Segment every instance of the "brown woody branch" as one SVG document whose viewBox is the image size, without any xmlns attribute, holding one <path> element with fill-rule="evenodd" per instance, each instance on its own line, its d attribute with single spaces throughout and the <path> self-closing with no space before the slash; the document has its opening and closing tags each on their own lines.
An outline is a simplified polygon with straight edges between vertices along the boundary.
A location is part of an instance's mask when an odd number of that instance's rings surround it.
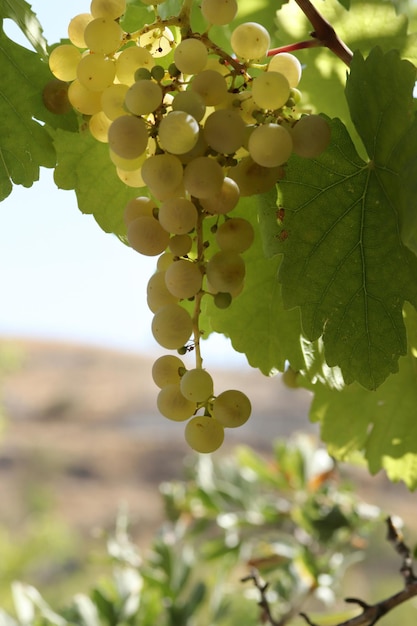
<svg viewBox="0 0 417 626">
<path fill-rule="evenodd" d="M 391 596 L 372 605 L 358 598 L 345 598 L 346 602 L 358 605 L 362 610 L 361 614 L 335 625 L 336 626 L 373 626 L 384 616 L 395 608 L 417 595 L 417 577 L 414 572 L 411 551 L 404 541 L 402 534 L 395 526 L 390 516 L 386 521 L 387 525 L 387 539 L 402 558 L 402 564 L 400 570 L 404 580 L 404 588 Z M 242 580 L 252 580 L 262 596 L 258 606 L 262 607 L 264 622 L 274 626 L 284 626 L 295 614 L 295 610 L 290 610 L 279 622 L 273 618 L 270 605 L 266 597 L 266 592 L 268 584 L 261 581 L 256 571 L 252 571 L 250 575 Z M 299 613 L 309 626 L 320 626 L 311 621 L 305 613 Z"/>
</svg>

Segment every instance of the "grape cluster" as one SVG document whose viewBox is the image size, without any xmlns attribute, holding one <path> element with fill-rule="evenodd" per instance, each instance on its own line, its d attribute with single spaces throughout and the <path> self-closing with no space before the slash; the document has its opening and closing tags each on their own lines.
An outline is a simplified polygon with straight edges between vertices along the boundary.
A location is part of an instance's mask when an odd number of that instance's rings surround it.
<svg viewBox="0 0 417 626">
<path fill-rule="evenodd" d="M 241 197 L 262 193 L 272 188 L 284 175 L 284 165 L 292 153 L 314 158 L 325 149 L 331 136 L 327 122 L 316 114 L 297 118 L 294 110 L 301 96 L 297 88 L 301 75 L 301 65 L 294 55 L 283 53 L 266 60 L 271 41 L 267 30 L 259 24 L 250 22 L 238 25 L 231 34 L 232 55 L 218 47 L 209 37 L 210 25 L 230 25 L 237 13 L 237 0 L 202 0 L 200 9 L 208 27 L 204 34 L 193 32 L 190 21 L 191 0 L 185 0 L 180 15 L 164 20 L 159 18 L 134 33 L 124 33 L 119 21 L 126 9 L 126 0 L 91 0 L 90 12 L 73 17 L 68 28 L 70 43 L 55 47 L 48 60 L 54 77 L 68 84 L 68 99 L 74 109 L 87 118 L 90 132 L 99 141 L 108 143 L 110 157 L 122 182 L 143 191 L 125 207 L 124 217 L 130 246 L 143 255 L 158 256 L 157 270 L 148 282 L 147 303 L 154 314 L 151 333 L 164 349 L 195 353 L 195 368 L 187 369 L 179 356 L 165 355 L 155 362 L 152 378 L 160 389 L 157 403 L 160 412 L 169 419 L 187 422 L 184 435 L 191 447 L 201 452 L 211 452 L 222 444 L 225 429 L 246 423 L 251 411 L 250 401 L 241 391 L 228 390 L 214 396 L 213 380 L 202 364 L 199 321 L 202 297 L 213 298 L 215 306 L 226 309 L 244 288 L 245 268 L 243 253 L 251 246 L 255 232 L 249 220 L 231 214 Z M 157 10 L 158 0 L 142 0 Z"/>
</svg>

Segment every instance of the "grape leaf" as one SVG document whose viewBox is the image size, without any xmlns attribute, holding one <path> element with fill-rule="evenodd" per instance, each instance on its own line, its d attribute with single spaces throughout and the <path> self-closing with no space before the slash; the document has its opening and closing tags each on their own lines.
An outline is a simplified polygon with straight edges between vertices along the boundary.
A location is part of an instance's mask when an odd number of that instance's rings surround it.
<svg viewBox="0 0 417 626">
<path fill-rule="evenodd" d="M 417 314 L 409 305 L 406 309 L 406 322 L 410 345 L 407 356 L 399 360 L 399 373 L 390 377 L 374 392 L 369 392 L 355 383 L 341 391 L 333 391 L 318 385 L 314 388 L 315 394 L 310 413 L 311 420 L 320 422 L 322 439 L 329 447 L 330 453 L 342 460 L 347 460 L 358 450 L 362 450 L 368 462 L 369 470 L 374 474 L 384 468 L 392 481 L 403 480 L 411 490 L 417 488 L 417 424 L 415 417 L 417 402 Z"/>
<path fill-rule="evenodd" d="M 0 202 L 12 192 L 13 183 L 29 187 L 38 179 L 40 166 L 53 167 L 55 163 L 55 155 L 51 139 L 45 128 L 33 118 L 34 102 L 40 101 L 39 86 L 45 84 L 50 78 L 50 73 L 46 64 L 42 62 L 37 54 L 28 50 L 12 41 L 0 29 L 0 65 L 2 69 L 2 79 L 0 89 L 0 118 L 2 122 L 0 132 Z"/>
<path fill-rule="evenodd" d="M 35 14 L 32 10 L 30 5 L 23 0 L 0 0 L 0 18 L 8 18 L 13 20 L 19 27 L 28 40 L 41 57 L 45 58 L 47 55 L 47 45 L 42 33 L 42 28 Z"/>
<path fill-rule="evenodd" d="M 283 296 L 286 307 L 301 306 L 304 335 L 312 342 L 323 334 L 327 364 L 341 367 L 346 384 L 356 380 L 368 389 L 375 389 L 392 372 L 397 371 L 399 356 L 406 353 L 406 339 L 401 307 L 406 299 L 417 304 L 417 259 L 402 243 L 399 232 L 399 207 L 403 160 L 407 157 L 399 156 L 404 147 L 406 155 L 417 151 L 417 134 L 414 129 L 415 120 L 410 121 L 409 96 L 403 101 L 386 98 L 387 84 L 381 80 L 376 67 L 387 69 L 385 77 L 404 91 L 406 82 L 410 93 L 414 87 L 410 80 L 409 64 L 401 61 L 396 53 L 383 54 L 376 50 L 365 63 L 358 61 L 353 64 L 349 88 L 362 91 L 368 84 L 373 86 L 372 107 L 364 111 L 370 127 L 375 129 L 374 144 L 371 134 L 365 135 L 365 145 L 370 152 L 373 145 L 373 160 L 366 163 L 359 158 L 342 124 L 337 119 L 332 122 L 332 145 L 318 160 L 307 162 L 295 157 L 290 160 L 286 178 L 280 183 L 280 203 L 286 208 L 286 226 L 289 236 L 284 242 L 277 241 L 276 251 L 285 251 L 280 276 L 283 286 Z M 403 123 L 395 125 L 392 108 L 399 117 L 408 119 L 408 133 Z M 372 116 L 377 116 L 381 124 L 377 126 Z"/>
<path fill-rule="evenodd" d="M 281 290 L 276 278 L 281 259 L 278 255 L 273 259 L 266 259 L 263 252 L 262 243 L 257 226 L 256 201 L 252 198 L 243 198 L 230 216 L 242 216 L 249 220 L 255 228 L 255 242 L 248 251 L 243 254 L 246 265 L 245 287 L 242 293 L 232 301 L 230 307 L 224 310 L 218 309 L 208 297 L 203 299 L 203 314 L 208 317 L 212 330 L 223 333 L 230 338 L 236 351 L 245 353 L 250 365 L 258 368 L 267 375 L 284 369 L 285 361 L 290 360 L 294 368 L 303 369 L 305 365 L 301 344 L 301 332 L 299 310 L 285 311 L 282 303 Z M 203 317 L 202 328 L 205 323 Z"/>
<path fill-rule="evenodd" d="M 129 199 L 138 195 L 138 189 L 128 187 L 121 182 L 116 173 L 116 169 L 109 157 L 108 146 L 95 140 L 86 129 L 76 134 L 60 129 L 54 130 L 50 129 L 57 155 L 57 165 L 54 176 L 55 182 L 59 188 L 68 190 L 75 189 L 79 208 L 84 214 L 92 214 L 101 228 L 106 232 L 111 232 L 121 236 L 127 231 L 123 221 L 123 210 Z"/>
</svg>

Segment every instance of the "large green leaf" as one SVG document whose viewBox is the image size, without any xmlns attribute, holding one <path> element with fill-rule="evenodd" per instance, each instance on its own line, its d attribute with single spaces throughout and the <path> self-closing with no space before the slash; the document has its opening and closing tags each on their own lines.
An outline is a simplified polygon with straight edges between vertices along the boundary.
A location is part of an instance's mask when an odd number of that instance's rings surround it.
<svg viewBox="0 0 417 626">
<path fill-rule="evenodd" d="M 51 140 L 44 127 L 34 119 L 34 109 L 41 109 L 41 88 L 50 78 L 50 73 L 46 64 L 42 62 L 38 55 L 9 40 L 1 29 L 0 31 L 0 64 L 2 75 L 0 90 L 0 117 L 1 121 L 0 134 L 0 200 L 6 198 L 12 190 L 13 183 L 29 187 L 38 179 L 40 166 L 53 167 L 55 163 L 55 155 Z"/>
<path fill-rule="evenodd" d="M 369 389 L 375 389 L 392 372 L 397 371 L 399 356 L 406 353 L 406 340 L 402 314 L 403 303 L 407 299 L 417 305 L 417 259 L 401 241 L 399 213 L 403 196 L 400 192 L 407 182 L 403 175 L 403 167 L 406 156 L 417 152 L 417 137 L 415 120 L 410 117 L 409 102 L 413 86 L 410 64 L 402 62 L 396 53 L 383 54 L 376 49 L 365 63 L 357 55 L 349 82 L 349 92 L 365 90 L 371 103 L 363 112 L 369 126 L 356 120 L 359 132 L 365 133 L 365 144 L 374 159 L 366 164 L 358 155 L 342 124 L 337 120 L 332 121 L 332 145 L 319 159 L 307 162 L 294 157 L 288 166 L 286 178 L 280 184 L 280 204 L 285 207 L 285 227 L 289 236 L 284 242 L 277 241 L 276 251 L 285 251 L 280 274 L 285 305 L 289 307 L 300 306 L 304 333 L 311 342 L 323 335 L 327 364 L 340 367 L 347 384 L 356 380 Z M 386 79 L 402 90 L 403 99 L 386 99 L 386 83 L 380 79 L 384 70 Z M 397 123 L 392 110 L 406 122 Z M 380 126 L 375 125 L 374 116 L 380 120 Z M 374 129 L 374 142 L 368 128 Z"/>
<path fill-rule="evenodd" d="M 47 46 L 46 41 L 43 36 L 42 28 L 35 14 L 28 3 L 23 0 L 0 0 L 0 18 L 8 18 L 14 21 L 19 27 L 28 40 L 41 57 L 46 57 L 47 53 Z"/>
<path fill-rule="evenodd" d="M 392 481 L 403 480 L 411 490 L 417 488 L 417 423 L 416 419 L 417 393 L 417 314 L 411 307 L 407 307 L 407 316 L 406 321 L 410 344 L 407 356 L 400 359 L 399 373 L 388 378 L 376 392 L 369 392 L 355 383 L 341 391 L 333 391 L 318 385 L 314 388 L 315 394 L 311 409 L 310 418 L 321 423 L 321 436 L 324 442 L 328 444 L 330 453 L 343 460 L 348 460 L 358 449 L 364 452 L 371 472 L 375 473 L 384 468 Z"/>
<path fill-rule="evenodd" d="M 107 144 L 97 142 L 87 130 L 77 133 L 73 133 L 60 129 L 51 131 L 57 155 L 57 165 L 54 178 L 58 187 L 66 190 L 75 189 L 79 208 L 85 214 L 93 214 L 100 227 L 106 232 L 110 232 L 120 235 L 124 235 L 126 230 L 123 220 L 123 210 L 128 200 L 138 195 L 138 190 L 125 186 L 117 176 L 115 167 L 109 157 Z"/>
</svg>

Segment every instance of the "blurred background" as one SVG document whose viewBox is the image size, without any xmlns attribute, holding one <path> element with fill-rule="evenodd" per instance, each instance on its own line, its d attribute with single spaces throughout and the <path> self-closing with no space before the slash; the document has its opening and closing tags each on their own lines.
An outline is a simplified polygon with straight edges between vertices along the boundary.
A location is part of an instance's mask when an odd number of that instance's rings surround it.
<svg viewBox="0 0 417 626">
<path fill-rule="evenodd" d="M 10 583 L 18 578 L 39 587 L 49 600 L 63 601 L 96 575 L 105 549 L 103 538 L 114 525 L 120 508 L 128 511 L 131 533 L 137 545 L 145 550 L 165 516 L 158 485 L 182 477 L 189 452 L 183 440 L 183 425 L 167 422 L 155 410 L 156 390 L 151 379 L 151 363 L 160 353 L 150 333 L 151 314 L 145 303 L 146 285 L 156 260 L 143 258 L 100 229 L 91 216 L 82 215 L 78 210 L 74 193 L 55 189 L 51 171 L 42 170 L 40 181 L 31 189 L 17 188 L 0 206 L 0 281 L 3 299 L 0 315 L 0 387 L 2 414 L 2 436 L 0 450 L 0 607 L 10 606 Z M 225 385 L 244 389 L 254 402 L 253 418 L 243 427 L 229 435 L 225 446 L 214 458 L 230 454 L 237 444 L 249 444 L 267 460 L 272 454 L 272 439 L 305 432 L 316 438 L 318 430 L 308 422 L 309 393 L 287 389 L 278 377 L 268 378 L 250 369 L 242 355 L 234 353 L 226 340 L 218 337 L 209 340 L 203 352 L 215 378 L 220 377 Z M 405 519 L 411 533 L 417 536 L 417 524 L 413 509 L 415 498 L 400 485 L 393 486 L 381 475 L 372 478 L 363 470 L 344 468 L 361 498 Z M 367 581 L 370 594 L 393 591 L 401 584 L 396 556 L 378 532 L 370 549 L 377 558 L 371 561 L 372 575 Z M 66 36 L 67 23 L 77 13 L 86 12 L 86 0 L 72 0 L 52 9 L 50 3 L 32 0 L 32 8 L 38 15 L 50 44 Z M 5 31 L 17 42 L 28 45 L 12 24 L 5 23 Z M 381 550 L 387 557 L 387 576 L 380 577 Z M 86 555 L 92 553 L 96 555 L 86 567 Z"/>
</svg>

